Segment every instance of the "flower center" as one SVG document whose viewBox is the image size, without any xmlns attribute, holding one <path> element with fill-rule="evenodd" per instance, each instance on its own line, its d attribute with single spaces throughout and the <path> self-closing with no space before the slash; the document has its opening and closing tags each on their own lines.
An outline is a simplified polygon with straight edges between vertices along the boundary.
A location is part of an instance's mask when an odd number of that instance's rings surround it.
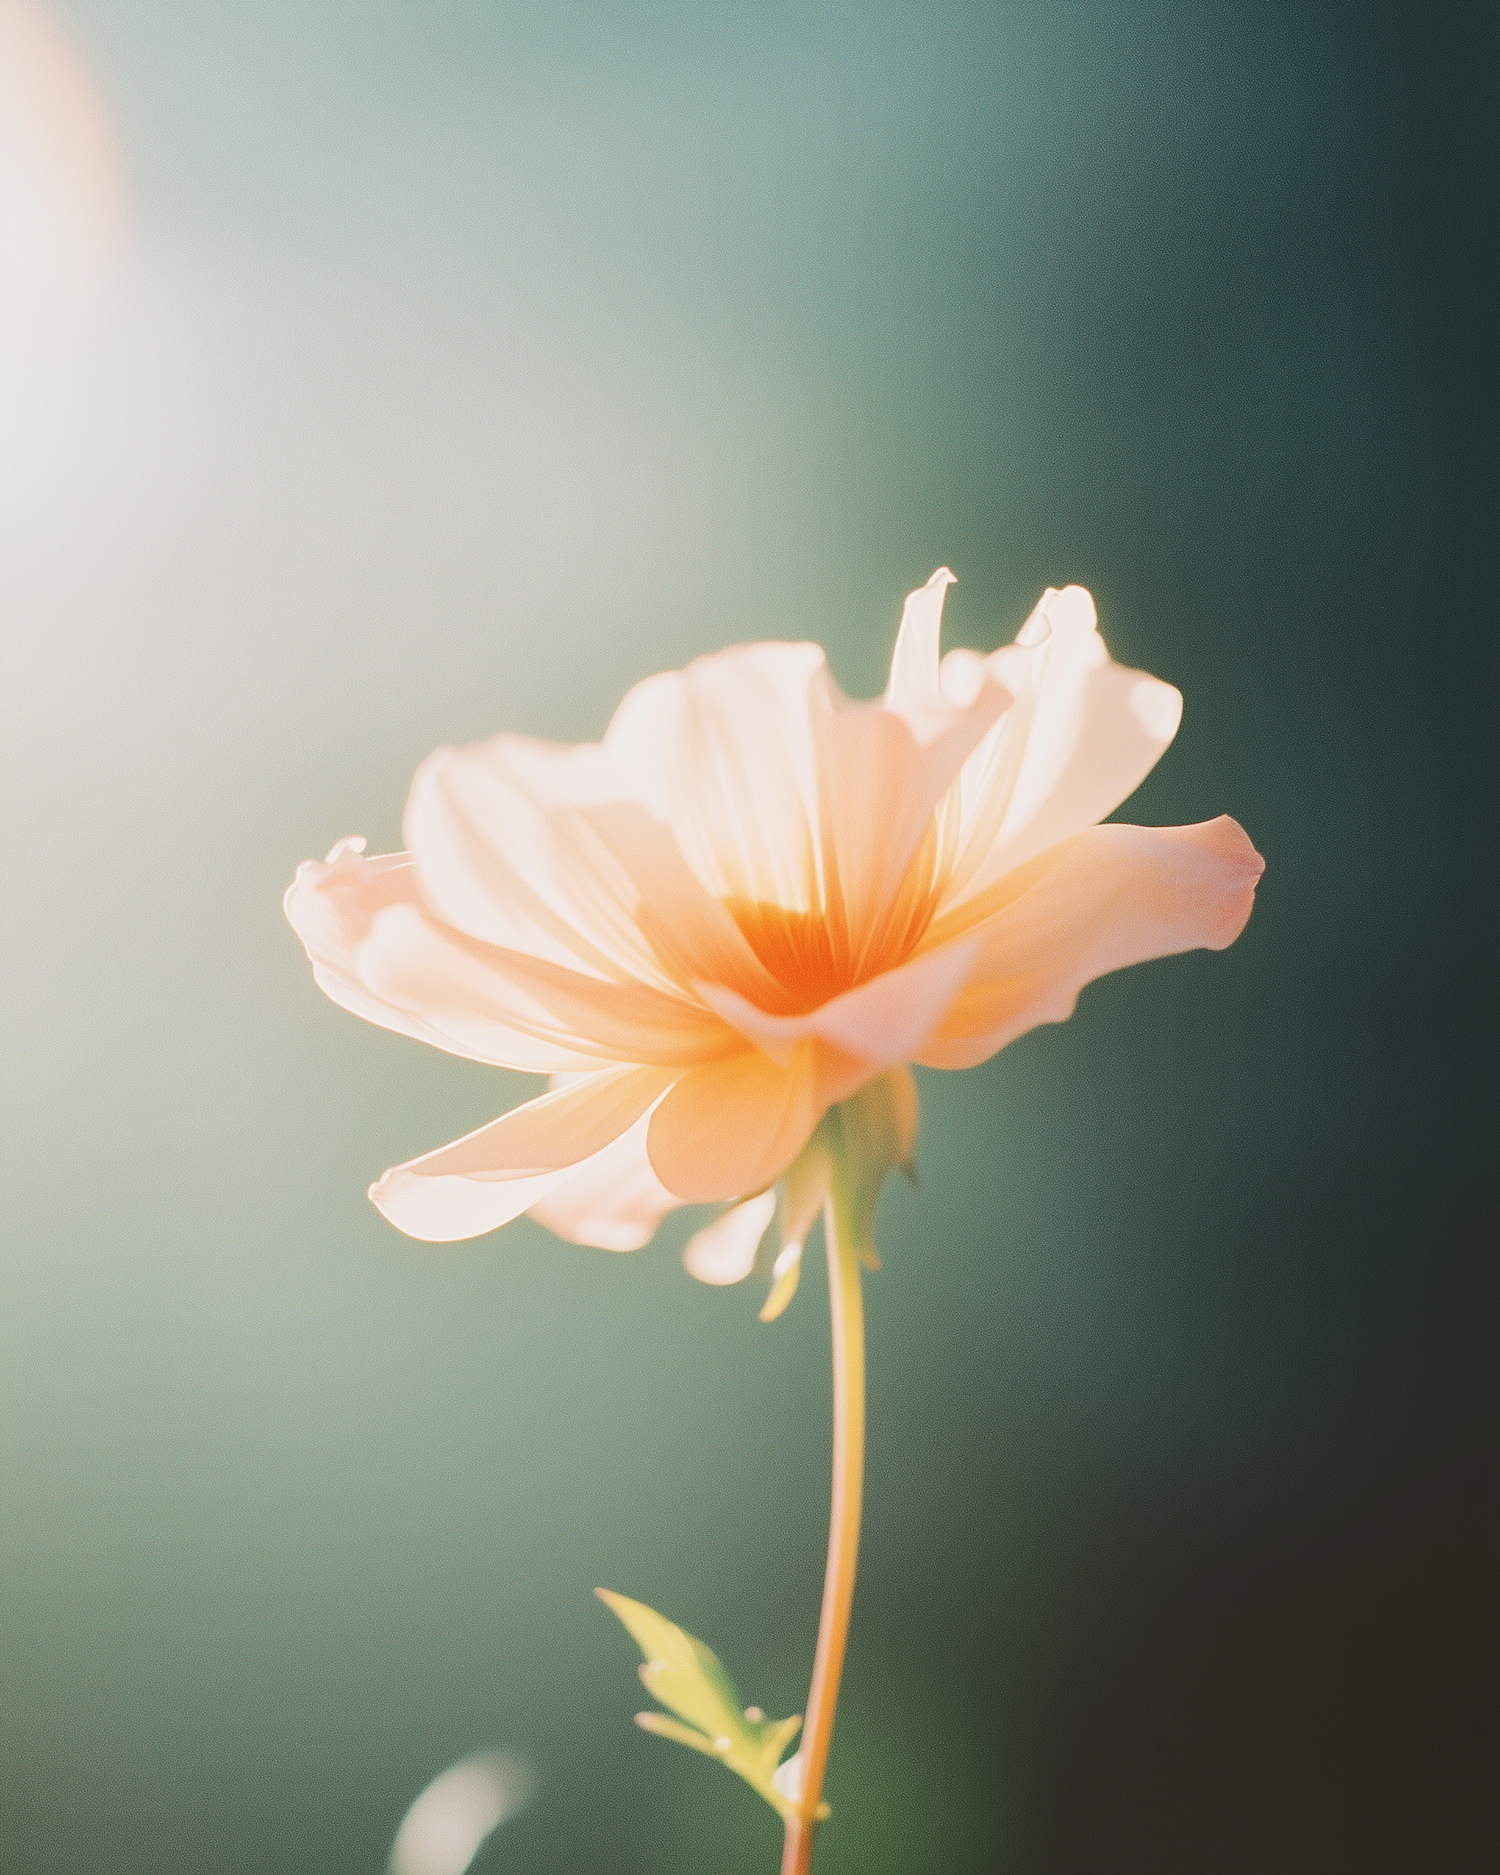
<svg viewBox="0 0 1500 1875">
<path fill-rule="evenodd" d="M 856 979 L 847 944 L 839 944 L 825 912 L 789 909 L 773 902 L 731 897 L 723 903 L 756 955 L 783 992 L 785 1004 L 773 1014 L 805 1014 L 853 986 Z"/>
<path fill-rule="evenodd" d="M 754 952 L 783 994 L 769 1014 L 804 1015 L 837 996 L 899 965 L 912 953 L 931 919 L 936 900 L 928 891 L 903 891 L 880 927 L 860 946 L 853 942 L 843 919 L 820 909 L 809 911 L 790 909 L 774 902 L 732 897 L 722 901 Z"/>
<path fill-rule="evenodd" d="M 832 906 L 806 910 L 790 908 L 773 901 L 731 895 L 721 901 L 755 954 L 782 993 L 768 1014 L 801 1015 L 901 964 L 914 953 L 932 921 L 952 867 L 952 843 L 934 815 L 892 900 L 865 930 L 852 930 L 835 883 Z M 764 990 L 750 991 L 753 1000 L 766 1007 Z"/>
</svg>

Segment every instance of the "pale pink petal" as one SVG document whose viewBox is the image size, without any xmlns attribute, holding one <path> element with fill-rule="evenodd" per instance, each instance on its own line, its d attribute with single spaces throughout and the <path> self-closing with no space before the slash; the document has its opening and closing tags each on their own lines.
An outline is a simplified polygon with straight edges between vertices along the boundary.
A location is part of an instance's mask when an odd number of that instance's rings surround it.
<svg viewBox="0 0 1500 1875">
<path fill-rule="evenodd" d="M 568 1177 L 564 1169 L 495 1181 L 463 1176 L 405 1177 L 405 1167 L 396 1167 L 371 1186 L 368 1194 L 387 1221 L 409 1236 L 424 1242 L 443 1243 L 467 1240 L 503 1227 L 536 1205 Z"/>
<path fill-rule="evenodd" d="M 887 706 L 911 718 L 942 710 L 947 702 L 941 682 L 939 649 L 942 610 L 947 587 L 957 581 L 949 568 L 939 568 L 923 587 L 907 596 L 893 656 L 886 696 Z"/>
<path fill-rule="evenodd" d="M 865 955 L 878 942 L 885 915 L 891 908 L 939 802 L 966 761 L 1009 704 L 1008 692 L 987 677 L 974 702 L 915 722 L 878 704 L 841 701 L 817 717 L 819 756 L 824 788 L 820 841 L 828 881 L 828 902 L 856 955 Z"/>
<path fill-rule="evenodd" d="M 1227 816 L 1198 825 L 1156 829 L 1114 824 L 1088 828 L 992 887 L 992 914 L 972 930 L 980 948 L 970 981 L 916 1060 L 923 1065 L 952 1069 L 974 1065 L 1039 1023 L 1063 1020 L 1071 1014 L 1081 987 L 1101 975 L 1127 965 L 1200 947 L 1220 950 L 1234 941 L 1248 920 L 1264 863 L 1238 824 Z"/>
<path fill-rule="evenodd" d="M 691 1069 L 667 1094 L 651 1115 L 647 1146 L 656 1175 L 684 1202 L 725 1202 L 768 1187 L 796 1157 L 831 1100 L 840 1097 L 830 1069 L 818 1059 L 819 1044 L 803 1042 L 791 1064 L 783 1069 L 754 1047 L 727 1060 Z"/>
<path fill-rule="evenodd" d="M 985 668 L 1016 698 L 1013 706 L 966 764 L 944 809 L 963 823 L 954 843 L 959 851 L 945 906 L 982 891 L 1005 872 L 1108 815 L 1137 787 L 1171 741 L 1180 720 L 1181 693 L 1151 676 L 1113 663 L 1097 630 L 1093 601 L 1083 588 L 1046 592 L 1016 641 L 985 660 Z M 974 682 L 973 658 L 951 656 L 943 665 L 944 690 L 959 693 Z"/>
<path fill-rule="evenodd" d="M 476 998 L 441 983 L 441 974 L 415 961 L 448 948 L 448 940 L 427 911 L 410 854 L 363 857 L 363 839 L 341 841 L 325 862 L 304 861 L 284 899 L 285 912 L 312 961 L 315 981 L 333 1001 L 372 1022 L 468 1058 L 527 1071 L 549 1072 L 594 1065 L 594 1058 L 558 1031 L 558 1024 L 515 1026 L 515 999 Z M 404 983 L 367 969 L 385 945 L 371 942 L 376 927 L 405 930 L 414 964 Z"/>
<path fill-rule="evenodd" d="M 334 1000 L 373 1021 L 470 1058 L 527 1071 L 551 1072 L 584 1069 L 613 1061 L 692 1063 L 734 1049 L 734 1039 L 695 998 L 634 983 L 615 983 L 477 942 L 436 919 L 427 908 L 409 855 L 362 858 L 358 842 L 343 842 L 327 862 L 305 862 L 286 896 L 286 910 L 314 965 L 315 980 Z"/>
<path fill-rule="evenodd" d="M 732 1052 L 736 1039 L 699 1001 L 639 983 L 606 981 L 539 958 L 483 944 L 400 905 L 378 915 L 355 960 L 364 983 L 395 1005 L 419 1008 L 451 1030 L 488 1023 L 504 1031 L 533 1037 L 536 1051 L 550 1050 L 549 1071 L 606 1061 L 684 1065 Z"/>
<path fill-rule="evenodd" d="M 430 903 L 447 923 L 479 940 L 609 979 L 662 983 L 661 967 L 635 919 L 639 890 L 587 818 L 584 808 L 625 790 L 609 757 L 596 746 L 567 747 L 503 735 L 469 748 L 440 748 L 416 771 L 402 825 Z"/>
<path fill-rule="evenodd" d="M 369 1196 L 388 1220 L 410 1235 L 427 1241 L 452 1241 L 495 1229 L 541 1201 L 569 1172 L 619 1138 L 654 1104 L 672 1078 L 667 1070 L 643 1068 L 615 1068 L 581 1078 L 541 1096 L 455 1142 L 387 1171 L 370 1189 Z"/>
<path fill-rule="evenodd" d="M 530 1207 L 529 1215 L 564 1240 L 621 1253 L 639 1248 L 652 1239 L 662 1218 L 680 1203 L 661 1183 L 652 1169 L 647 1151 L 648 1113 L 611 1144 L 561 1175 L 542 1201 Z"/>
<path fill-rule="evenodd" d="M 970 757 L 1010 708 L 1011 694 L 987 666 L 964 696 L 949 694 L 941 684 L 938 651 L 942 604 L 953 575 L 944 567 L 907 599 L 885 698 L 876 704 L 851 702 L 835 691 L 834 706 L 815 714 L 814 722 L 823 787 L 822 842 L 836 868 L 837 895 L 853 938 L 875 930 L 897 894 L 938 803 Z"/>
<path fill-rule="evenodd" d="M 612 803 L 588 810 L 586 815 L 636 889 L 635 915 L 639 928 L 675 989 L 685 988 L 701 978 L 738 983 L 753 994 L 775 996 L 777 987 L 725 906 L 709 892 L 688 867 L 666 826 L 635 803 Z"/>
<path fill-rule="evenodd" d="M 670 829 L 687 864 L 713 897 L 773 903 L 809 911 L 819 902 L 819 777 L 812 719 L 815 709 L 824 708 L 828 677 L 823 653 L 817 645 L 764 643 L 740 646 L 646 680 L 629 691 L 612 719 L 604 745 L 627 774 L 640 802 Z"/>
<path fill-rule="evenodd" d="M 909 600 L 890 691 L 881 702 L 853 702 L 841 693 L 816 645 L 758 644 L 738 647 L 638 685 L 622 702 L 604 743 L 630 777 L 642 801 L 671 831 L 690 868 L 716 899 L 829 913 L 840 929 L 840 944 L 856 959 L 864 954 L 930 823 L 934 806 L 1010 700 L 987 669 L 971 695 L 958 703 L 939 692 L 934 648 L 943 595 L 950 577 L 944 570 Z"/>
<path fill-rule="evenodd" d="M 761 1240 L 775 1213 L 777 1200 L 774 1188 L 757 1195 L 728 1210 L 693 1236 L 684 1250 L 684 1264 L 690 1274 L 708 1285 L 731 1285 L 750 1275 Z"/>
<path fill-rule="evenodd" d="M 783 1067 L 791 1062 L 800 1043 L 816 1037 L 880 1070 L 912 1059 L 940 1023 L 971 974 L 978 951 L 977 940 L 962 937 L 949 944 L 921 952 L 911 960 L 827 1002 L 808 1014 L 784 1017 L 768 1014 L 731 989 L 707 983 L 696 984 L 699 995 L 721 1018 Z"/>
<path fill-rule="evenodd" d="M 569 747 L 504 735 L 470 748 L 439 750 L 417 771 L 404 823 L 427 897 L 449 923 L 477 939 L 612 981 L 638 981 L 670 992 L 696 976 L 726 976 L 751 988 L 771 986 L 735 922 L 684 860 L 667 825 L 631 795 L 640 777 L 612 750 L 599 746 Z"/>
</svg>

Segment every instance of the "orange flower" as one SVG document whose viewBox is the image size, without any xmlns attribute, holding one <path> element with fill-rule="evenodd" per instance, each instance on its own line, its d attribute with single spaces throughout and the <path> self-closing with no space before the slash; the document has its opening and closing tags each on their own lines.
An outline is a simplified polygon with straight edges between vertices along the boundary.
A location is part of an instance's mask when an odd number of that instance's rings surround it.
<svg viewBox="0 0 1500 1875">
<path fill-rule="evenodd" d="M 1110 662 L 1084 590 L 1048 591 L 1015 642 L 988 656 L 937 649 L 947 569 L 907 599 L 885 697 L 855 702 L 842 695 L 815 644 L 764 643 L 737 647 L 643 682 L 626 696 L 600 745 L 566 746 L 506 734 L 466 749 L 440 749 L 416 773 L 404 821 L 408 852 L 367 859 L 357 838 L 300 867 L 285 906 L 326 994 L 358 1015 L 475 1060 L 553 1076 L 551 1090 L 456 1142 L 384 1173 L 369 1194 L 388 1220 L 413 1236 L 442 1242 L 477 1235 L 528 1212 L 566 1239 L 621 1251 L 645 1244 L 666 1212 L 681 1203 L 756 1200 L 700 1236 L 689 1264 L 711 1281 L 744 1274 L 772 1211 L 768 1191 L 800 1158 L 826 1112 L 863 1091 L 886 1114 L 895 1157 L 909 1150 L 916 1106 L 906 1065 L 971 1067 L 1037 1024 L 1067 1018 L 1084 983 L 1135 961 L 1232 942 L 1246 923 L 1263 863 L 1233 819 L 1161 829 L 1098 823 L 1134 790 L 1175 734 L 1182 703 L 1175 688 Z M 790 1207 L 812 1219 L 822 1198 L 815 1181 Z"/>
</svg>

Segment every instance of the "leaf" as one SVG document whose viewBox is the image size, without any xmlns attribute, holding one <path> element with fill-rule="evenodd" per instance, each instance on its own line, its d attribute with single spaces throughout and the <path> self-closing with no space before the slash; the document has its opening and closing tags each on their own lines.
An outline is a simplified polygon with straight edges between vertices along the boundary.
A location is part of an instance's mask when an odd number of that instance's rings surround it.
<svg viewBox="0 0 1500 1875">
<path fill-rule="evenodd" d="M 645 1687 L 675 1718 L 654 1711 L 636 1715 L 641 1728 L 718 1759 L 748 1782 L 785 1819 L 796 1806 L 772 1782 L 783 1754 L 801 1726 L 801 1716 L 769 1721 L 755 1708 L 743 1708 L 738 1691 L 720 1661 L 707 1646 L 644 1604 L 601 1588 L 594 1592 L 618 1617 L 647 1657 L 638 1672 Z M 829 1814 L 827 1805 L 820 1805 L 819 1817 Z"/>
</svg>

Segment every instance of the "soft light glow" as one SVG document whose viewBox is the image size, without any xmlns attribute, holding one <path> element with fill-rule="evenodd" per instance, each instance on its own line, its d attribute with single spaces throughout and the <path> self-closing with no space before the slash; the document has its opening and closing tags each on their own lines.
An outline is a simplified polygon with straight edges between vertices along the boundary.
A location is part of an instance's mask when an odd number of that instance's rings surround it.
<svg viewBox="0 0 1500 1875">
<path fill-rule="evenodd" d="M 107 270 L 120 248 L 124 227 L 123 195 L 116 144 L 102 99 L 77 51 L 54 18 L 31 0 L 0 0 L 0 277 L 6 326 L 22 323 L 34 331 L 75 309 Z"/>
<path fill-rule="evenodd" d="M 427 1786 L 408 1811 L 394 1840 L 388 1875 L 461 1875 L 470 1865 L 485 1839 L 497 1826 L 526 1807 L 534 1791 L 534 1775 L 524 1760 L 504 1752 L 481 1752 L 458 1762 Z"/>
</svg>

